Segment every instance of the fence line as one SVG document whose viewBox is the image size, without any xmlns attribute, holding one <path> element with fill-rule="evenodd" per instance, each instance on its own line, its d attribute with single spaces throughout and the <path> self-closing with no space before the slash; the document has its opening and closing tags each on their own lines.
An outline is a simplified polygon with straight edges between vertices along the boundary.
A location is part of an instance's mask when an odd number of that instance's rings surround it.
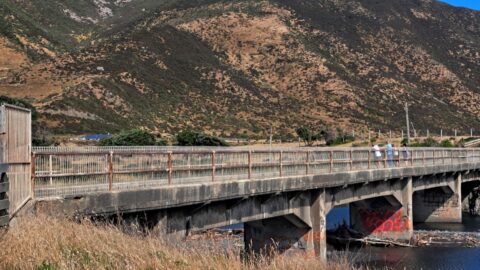
<svg viewBox="0 0 480 270">
<path fill-rule="evenodd" d="M 169 150 L 162 148 L 149 148 L 145 151 L 135 148 L 124 147 L 119 149 L 105 148 L 90 149 L 86 151 L 61 151 L 53 148 L 45 149 L 36 148 L 32 155 L 33 165 L 35 196 L 40 198 L 78 195 L 97 192 L 151 188 L 169 185 L 189 184 L 227 181 L 248 180 L 330 173 L 348 171 L 379 169 L 398 167 L 442 165 L 475 162 L 480 162 L 480 149 L 450 148 L 411 148 L 406 151 L 399 149 L 373 151 L 369 148 L 305 148 L 274 150 L 259 150 L 214 148 L 214 150 L 204 148 Z"/>
</svg>

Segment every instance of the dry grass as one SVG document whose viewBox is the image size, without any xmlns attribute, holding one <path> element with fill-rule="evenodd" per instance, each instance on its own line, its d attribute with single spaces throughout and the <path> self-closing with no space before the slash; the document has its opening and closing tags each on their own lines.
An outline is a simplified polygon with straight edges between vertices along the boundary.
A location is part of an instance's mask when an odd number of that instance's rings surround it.
<svg viewBox="0 0 480 270">
<path fill-rule="evenodd" d="M 237 249 L 221 248 L 220 246 L 212 248 L 178 247 L 157 237 L 137 234 L 133 235 L 127 235 L 114 226 L 102 225 L 95 225 L 89 222 L 80 223 L 48 217 L 29 217 L 21 220 L 6 232 L 0 232 L 0 269 L 233 269 L 346 269 L 351 268 L 346 261 L 334 263 L 324 264 L 315 259 L 305 259 L 301 257 L 287 257 L 277 256 L 274 260 L 268 263 L 263 260 L 255 264 L 247 264 L 241 260 Z"/>
</svg>

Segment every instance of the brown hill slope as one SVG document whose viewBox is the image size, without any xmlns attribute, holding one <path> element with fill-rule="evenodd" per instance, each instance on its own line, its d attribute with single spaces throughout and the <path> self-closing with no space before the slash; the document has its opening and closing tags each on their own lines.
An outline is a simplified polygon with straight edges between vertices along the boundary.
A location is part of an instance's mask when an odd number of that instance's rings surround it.
<svg viewBox="0 0 480 270">
<path fill-rule="evenodd" d="M 298 125 L 399 130 L 403 125 L 403 102 L 411 103 L 412 120 L 417 128 L 467 130 L 480 126 L 480 13 L 425 0 L 380 1 L 366 0 L 347 0 L 195 1 L 173 1 L 160 5 L 144 0 L 119 4 L 115 1 L 100 1 L 113 12 L 107 16 L 97 15 L 95 23 L 80 20 L 64 10 L 62 20 L 72 20 L 76 39 L 57 38 L 53 40 L 43 33 L 23 39 L 19 28 L 26 26 L 8 16 L 13 23 L 9 33 L 10 48 L 22 43 L 28 55 L 42 54 L 39 59 L 30 56 L 31 62 L 15 69 L 18 81 L 0 82 L 0 92 L 34 98 L 41 108 L 43 117 L 59 132 L 78 132 L 111 131 L 140 126 L 164 132 L 171 132 L 190 127 L 232 136 L 263 136 L 273 124 L 281 135 L 288 136 Z M 91 17 L 98 13 L 98 6 L 89 9 L 71 4 L 65 8 Z M 126 16 L 123 4 L 131 8 L 138 7 L 131 17 Z M 41 79 L 55 86 L 31 87 Z M 53 24 L 51 31 L 64 32 Z M 26 8 L 8 1 L 19 10 Z M 41 22 L 40 18 L 46 14 L 36 14 L 36 19 Z M 30 34 L 36 26 L 29 25 Z"/>
</svg>

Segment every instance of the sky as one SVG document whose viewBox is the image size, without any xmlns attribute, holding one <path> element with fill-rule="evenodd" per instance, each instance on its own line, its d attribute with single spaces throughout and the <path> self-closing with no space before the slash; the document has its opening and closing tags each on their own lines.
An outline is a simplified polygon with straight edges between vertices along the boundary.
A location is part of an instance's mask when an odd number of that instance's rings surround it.
<svg viewBox="0 0 480 270">
<path fill-rule="evenodd" d="M 480 0 L 441 0 L 439 1 L 444 2 L 455 6 L 464 7 L 477 10 L 480 10 Z"/>
</svg>

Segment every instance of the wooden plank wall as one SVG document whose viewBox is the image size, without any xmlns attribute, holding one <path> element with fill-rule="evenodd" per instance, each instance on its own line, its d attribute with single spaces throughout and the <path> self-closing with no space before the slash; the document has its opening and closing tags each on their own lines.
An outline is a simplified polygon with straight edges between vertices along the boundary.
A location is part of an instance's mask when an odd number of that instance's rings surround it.
<svg viewBox="0 0 480 270">
<path fill-rule="evenodd" d="M 6 226 L 8 226 L 10 217 L 9 216 L 8 212 L 9 208 L 9 199 L 7 193 L 9 189 L 9 185 L 7 175 L 6 176 L 7 166 L 5 165 L 0 165 L 0 228 Z"/>
<path fill-rule="evenodd" d="M 32 198 L 31 171 L 31 144 L 32 140 L 31 121 L 31 112 L 27 109 L 5 104 L 0 107 L 0 120 L 3 120 L 0 129 L 3 133 L 0 136 L 2 152 L 1 159 L 1 163 L 5 163 L 9 165 L 8 173 L 9 183 L 9 190 L 8 194 L 10 202 L 9 214 L 11 218 L 26 202 Z"/>
</svg>

